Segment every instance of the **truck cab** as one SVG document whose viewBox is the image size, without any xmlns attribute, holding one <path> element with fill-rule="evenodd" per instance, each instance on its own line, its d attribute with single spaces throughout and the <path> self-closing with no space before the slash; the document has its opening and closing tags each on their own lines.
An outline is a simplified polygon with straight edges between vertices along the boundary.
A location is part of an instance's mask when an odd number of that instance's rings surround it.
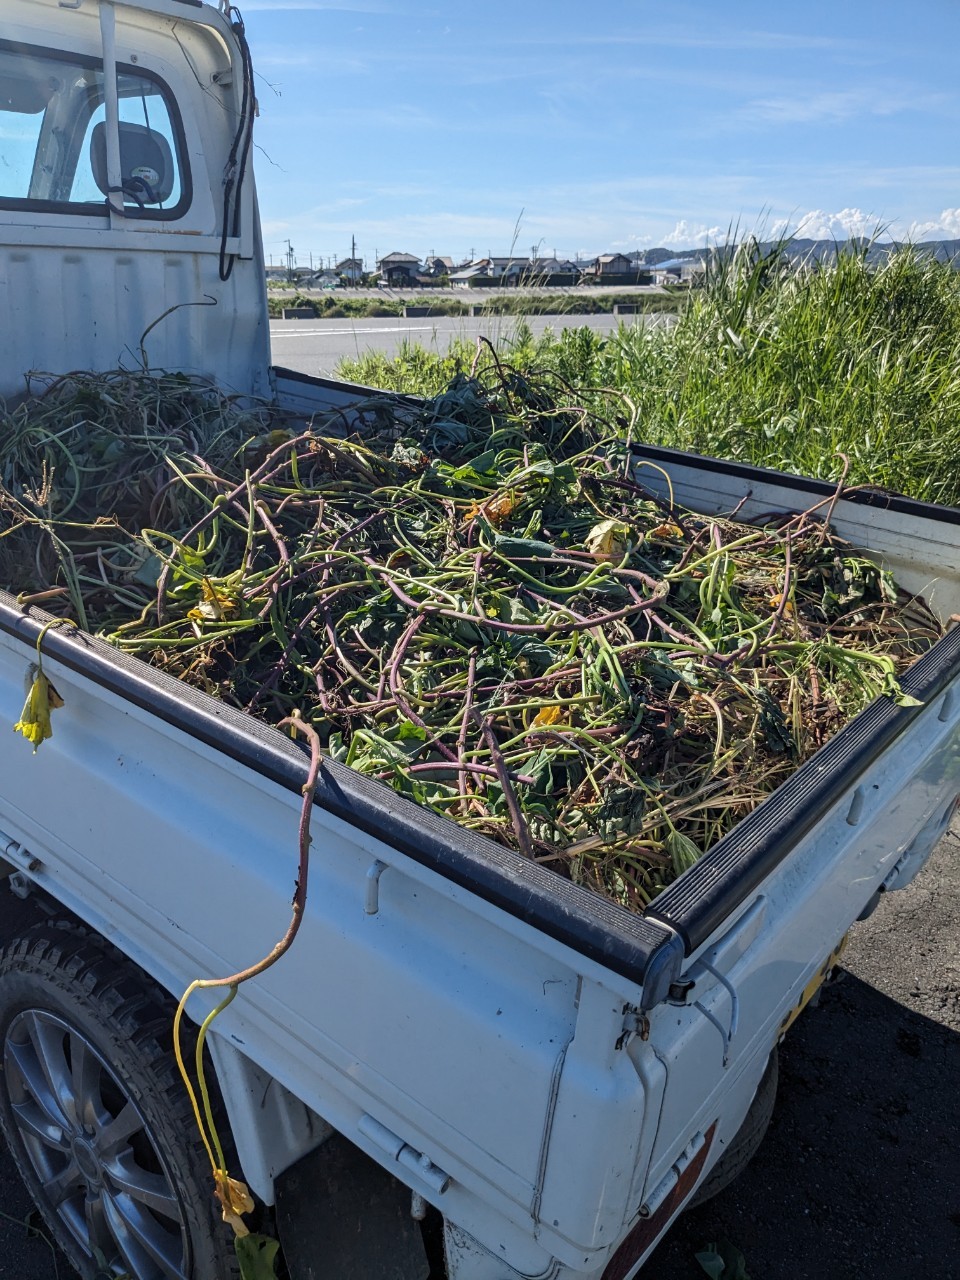
<svg viewBox="0 0 960 1280">
<path fill-rule="evenodd" d="M 271 395 L 265 284 L 250 153 L 255 102 L 251 63 L 242 34 L 219 10 L 187 0 L 135 0 L 128 4 L 82 0 L 64 6 L 55 0 L 4 0 L 0 61 L 0 123 L 5 159 L 0 169 L 0 295 L 7 323 L 0 393 L 7 398 L 24 390 L 24 372 L 131 367 L 177 370 L 205 377 L 240 394 Z"/>
</svg>

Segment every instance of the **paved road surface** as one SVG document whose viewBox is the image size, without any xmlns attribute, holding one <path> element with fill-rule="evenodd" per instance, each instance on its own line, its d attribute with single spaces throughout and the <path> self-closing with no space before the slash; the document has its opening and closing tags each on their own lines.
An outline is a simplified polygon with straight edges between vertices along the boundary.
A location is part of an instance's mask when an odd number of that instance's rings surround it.
<svg viewBox="0 0 960 1280">
<path fill-rule="evenodd" d="M 680 1217 L 643 1271 L 643 1280 L 705 1280 L 693 1253 L 706 1242 L 726 1237 L 744 1252 L 751 1280 L 950 1280 L 960 1274 L 960 824 L 958 820 L 914 885 L 885 899 L 871 919 L 854 927 L 844 959 L 845 975 L 791 1030 L 781 1050 L 780 1092 L 773 1122 L 759 1153 L 738 1182 L 709 1203 Z M 22 1225 L 31 1205 L 8 1158 L 0 1151 L 0 1279 L 5 1280 L 66 1280 L 71 1270 Z M 18 902 L 0 888 L 0 942 L 16 931 Z"/>
<path fill-rule="evenodd" d="M 272 363 L 306 374 L 332 376 L 338 361 L 345 357 L 355 357 L 370 349 L 394 355 L 405 340 L 418 343 L 430 350 L 445 353 L 454 339 L 462 336 L 473 342 L 480 333 L 496 342 L 507 339 L 516 332 L 518 317 L 462 317 L 382 318 L 271 321 Z M 523 321 L 538 336 L 548 329 L 558 331 L 562 328 L 586 327 L 604 335 L 615 330 L 620 318 L 606 314 L 581 316 L 524 316 Z M 644 321 L 645 317 L 623 317 L 628 324 L 632 319 Z M 661 322 L 661 318 L 650 316 L 645 322 Z"/>
</svg>

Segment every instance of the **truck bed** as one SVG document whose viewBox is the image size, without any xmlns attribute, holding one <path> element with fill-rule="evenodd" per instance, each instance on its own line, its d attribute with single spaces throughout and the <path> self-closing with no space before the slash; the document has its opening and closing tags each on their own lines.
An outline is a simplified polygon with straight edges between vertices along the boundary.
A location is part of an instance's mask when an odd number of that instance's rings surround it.
<svg viewBox="0 0 960 1280">
<path fill-rule="evenodd" d="M 783 910 L 783 970 L 757 1018 L 746 1017 L 736 1103 L 724 1124 L 739 1124 L 759 1077 L 757 1054 L 816 965 L 885 880 L 894 887 L 912 850 L 920 863 L 949 817 L 958 788 L 960 628 L 955 628 L 911 667 L 901 686 L 925 705 L 905 708 L 879 698 L 639 916 L 333 762 L 325 763 L 316 796 L 308 905 L 303 930 L 288 957 L 248 987 L 218 1021 L 219 1038 L 366 1152 L 385 1164 L 480 1240 L 495 1237 L 536 1270 L 545 1252 L 586 1271 L 638 1212 L 641 1195 L 669 1169 L 676 1140 L 697 1120 L 681 1081 L 693 1058 L 679 1054 L 695 1018 L 699 1034 L 717 1035 L 694 1010 L 652 1021 L 656 1054 L 624 1053 L 630 1010 L 663 1013 L 671 982 L 709 954 L 720 969 Z M 296 867 L 296 833 L 306 756 L 291 739 L 87 635 L 60 626 L 43 637 L 44 667 L 65 702 L 53 719 L 54 736 L 33 756 L 21 738 L 1 735 L 0 856 L 122 949 L 177 997 L 193 978 L 231 973 L 267 952 L 286 927 Z M 923 592 L 944 619 L 960 607 L 959 511 L 861 492 L 836 504 L 836 530 L 889 564 L 906 586 Z M 728 510 L 750 493 L 740 516 L 808 507 L 831 486 L 667 451 L 640 449 L 636 458 L 669 469 L 678 502 L 706 512 Z M 0 723 L 16 721 L 44 615 L 0 597 Z M 816 888 L 834 895 L 823 915 L 823 945 L 803 946 L 804 915 L 788 913 Z M 598 1199 L 582 1204 L 560 1170 L 575 1158 Z M 271 1198 L 271 1169 L 245 1170 L 256 1192 Z M 721 990 L 704 1006 L 722 1026 L 726 1017 Z M 734 954 L 716 942 L 725 929 L 743 935 Z M 304 409 L 319 387 L 294 384 Z M 704 1116 L 713 1105 L 711 1089 L 698 1090 Z M 197 997 L 194 1017 L 213 1006 Z"/>
</svg>

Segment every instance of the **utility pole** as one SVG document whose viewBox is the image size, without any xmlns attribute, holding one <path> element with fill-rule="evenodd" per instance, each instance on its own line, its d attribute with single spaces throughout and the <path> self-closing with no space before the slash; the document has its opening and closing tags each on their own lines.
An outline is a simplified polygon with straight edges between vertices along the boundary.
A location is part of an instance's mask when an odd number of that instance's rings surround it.
<svg viewBox="0 0 960 1280">
<path fill-rule="evenodd" d="M 294 249 L 289 239 L 286 240 L 287 250 L 287 266 L 288 280 L 292 280 L 295 260 L 294 253 Z"/>
<path fill-rule="evenodd" d="M 356 287 L 360 282 L 356 267 L 356 245 L 355 236 L 351 237 L 351 254 L 350 277 L 350 283 Z"/>
</svg>

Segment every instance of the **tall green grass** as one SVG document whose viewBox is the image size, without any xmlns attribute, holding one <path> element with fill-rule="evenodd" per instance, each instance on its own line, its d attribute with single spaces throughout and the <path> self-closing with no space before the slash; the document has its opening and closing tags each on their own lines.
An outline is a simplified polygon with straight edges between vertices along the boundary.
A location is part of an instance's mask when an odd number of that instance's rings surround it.
<svg viewBox="0 0 960 1280">
<path fill-rule="evenodd" d="M 703 288 L 693 292 L 673 329 L 622 326 L 607 339 L 581 328 L 534 341 L 527 329 L 505 335 L 500 355 L 526 373 L 549 368 L 587 396 L 612 387 L 627 396 L 636 413 L 635 436 L 652 442 L 835 480 L 849 461 L 848 482 L 872 484 L 932 501 L 960 505 L 960 274 L 910 248 L 899 251 L 878 265 L 868 263 L 866 251 L 842 251 L 830 265 L 790 262 L 783 245 L 765 253 L 748 243 L 714 260 Z M 459 369 L 470 368 L 475 349 L 462 343 L 440 357 L 407 346 L 393 362 L 370 356 L 344 363 L 340 373 L 354 381 L 432 395 Z"/>
</svg>

